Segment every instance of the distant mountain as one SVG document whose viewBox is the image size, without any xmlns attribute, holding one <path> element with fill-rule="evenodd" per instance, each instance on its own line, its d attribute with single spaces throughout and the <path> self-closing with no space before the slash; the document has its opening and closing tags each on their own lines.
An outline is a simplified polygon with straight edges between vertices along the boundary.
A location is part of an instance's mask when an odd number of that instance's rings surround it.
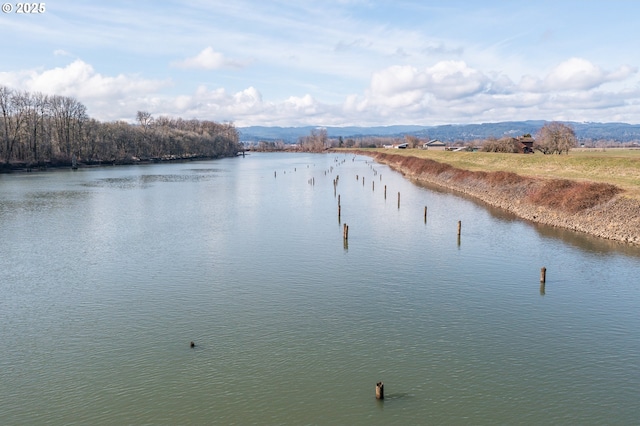
<svg viewBox="0 0 640 426">
<path fill-rule="evenodd" d="M 332 138 L 341 137 L 345 138 L 378 137 L 402 137 L 406 135 L 411 135 L 426 139 L 438 139 L 445 142 L 464 141 L 494 137 L 499 138 L 505 136 L 519 136 L 527 133 L 535 135 L 546 122 L 541 120 L 530 120 L 528 121 L 515 121 L 492 123 L 430 126 L 402 125 L 367 127 L 326 127 L 328 136 Z M 621 142 L 640 141 L 640 124 L 612 123 L 587 123 L 565 122 L 573 127 L 579 140 L 609 140 Z M 309 135 L 312 130 L 319 128 L 315 126 L 293 127 L 276 127 L 253 126 L 237 128 L 240 132 L 240 139 L 245 142 L 274 141 L 282 141 L 286 143 L 296 143 L 299 137 Z"/>
</svg>

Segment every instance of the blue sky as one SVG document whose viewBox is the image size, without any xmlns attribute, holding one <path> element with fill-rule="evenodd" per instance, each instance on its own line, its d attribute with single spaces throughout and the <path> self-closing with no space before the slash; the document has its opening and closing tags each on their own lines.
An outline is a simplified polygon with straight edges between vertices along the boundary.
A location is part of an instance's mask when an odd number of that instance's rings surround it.
<svg viewBox="0 0 640 426">
<path fill-rule="evenodd" d="M 361 126 L 407 124 L 429 125 L 479 123 L 530 119 L 640 123 L 640 53 L 638 49 L 640 2 L 631 0 L 585 1 L 454 1 L 405 0 L 253 1 L 55 1 L 46 1 L 43 14 L 16 14 L 17 1 L 12 3 L 11 13 L 0 13 L 0 84 L 16 90 L 72 96 L 85 105 L 91 117 L 104 121 L 120 120 L 133 121 L 138 110 L 158 115 L 232 122 L 239 126 L 257 125 L 274 126 Z"/>
</svg>

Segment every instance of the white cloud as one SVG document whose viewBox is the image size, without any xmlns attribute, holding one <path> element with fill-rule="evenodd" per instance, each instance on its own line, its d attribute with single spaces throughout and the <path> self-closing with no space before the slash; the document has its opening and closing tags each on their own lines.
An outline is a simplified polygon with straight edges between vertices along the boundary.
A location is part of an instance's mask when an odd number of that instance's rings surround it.
<svg viewBox="0 0 640 426">
<path fill-rule="evenodd" d="M 586 91 L 597 88 L 608 82 L 615 82 L 624 80 L 638 72 L 636 68 L 624 65 L 614 71 L 608 72 L 585 59 L 574 57 L 562 62 L 552 69 L 550 73 L 542 79 L 540 79 L 530 76 L 523 77 L 520 84 L 521 90 L 536 92 L 559 92 L 576 90 L 581 91 Z"/>
<path fill-rule="evenodd" d="M 566 60 L 544 76 L 522 76 L 519 84 L 514 84 L 509 77 L 498 73 L 485 73 L 461 61 L 441 61 L 429 67 L 420 68 L 410 65 L 395 65 L 378 70 L 372 74 L 367 88 L 328 104 L 310 93 L 285 97 L 279 101 L 266 98 L 256 85 L 231 91 L 224 87 L 209 88 L 202 83 L 186 93 L 183 87 L 177 90 L 172 81 L 146 79 L 137 75 L 107 75 L 97 72 L 92 65 L 78 59 L 63 67 L 0 73 L 0 84 L 15 89 L 74 97 L 87 106 L 90 117 L 105 121 L 120 119 L 133 120 L 137 110 L 144 110 L 157 115 L 235 122 L 238 126 L 253 125 L 371 125 L 405 123 L 434 124 L 498 121 L 521 119 L 559 119 L 603 121 L 603 114 L 633 122 L 633 115 L 640 107 L 640 88 L 632 78 L 637 72 L 634 68 L 622 66 L 609 73 L 584 60 Z M 604 90 L 599 86 L 607 82 L 616 82 L 622 87 Z"/>
<path fill-rule="evenodd" d="M 0 85 L 4 85 L 17 90 L 24 90 L 31 93 L 40 93 L 73 97 L 87 106 L 90 116 L 102 120 L 122 119 L 128 117 L 134 117 L 137 109 L 142 109 L 157 98 L 157 92 L 171 84 L 169 80 L 149 80 L 135 76 L 120 74 L 116 76 L 106 76 L 96 72 L 90 64 L 78 59 L 63 67 L 58 67 L 46 70 L 34 70 L 0 73 Z"/>
<path fill-rule="evenodd" d="M 350 97 L 344 107 L 350 109 L 354 108 L 361 110 L 366 105 L 387 108 L 407 108 L 416 109 L 419 105 L 431 103 L 436 100 L 445 101 L 468 98 L 476 94 L 490 89 L 490 79 L 482 73 L 470 67 L 462 61 L 443 61 L 422 70 L 412 66 L 393 66 L 374 73 L 368 90 L 365 94 L 366 100 L 357 101 Z"/>
<path fill-rule="evenodd" d="M 57 49 L 53 51 L 54 56 L 72 56 L 72 54 L 62 49 Z"/>
<path fill-rule="evenodd" d="M 187 58 L 181 61 L 176 61 L 171 64 L 177 67 L 188 69 L 197 69 L 214 70 L 224 68 L 239 68 L 243 66 L 240 62 L 226 58 L 223 54 L 215 51 L 209 46 L 204 49 L 197 55 L 193 57 Z"/>
<path fill-rule="evenodd" d="M 148 80 L 134 76 L 120 74 L 114 77 L 106 76 L 96 72 L 91 65 L 79 59 L 64 67 L 58 67 L 40 72 L 32 70 L 20 83 L 21 88 L 33 92 L 37 92 L 75 97 L 82 101 L 93 99 L 104 99 L 134 96 L 143 94 L 152 93 L 168 85 L 169 81 Z"/>
</svg>

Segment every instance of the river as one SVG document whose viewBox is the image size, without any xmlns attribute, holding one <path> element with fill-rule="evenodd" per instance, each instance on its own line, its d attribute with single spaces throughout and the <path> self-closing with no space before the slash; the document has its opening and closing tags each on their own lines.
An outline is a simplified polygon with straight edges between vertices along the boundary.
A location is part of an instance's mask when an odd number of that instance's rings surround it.
<svg viewBox="0 0 640 426">
<path fill-rule="evenodd" d="M 396 172 L 365 157 L 341 154 L 251 154 L 244 157 L 197 162 L 98 168 L 0 175 L 0 424 L 36 424 L 368 424 L 582 424 L 635 424 L 640 418 L 640 249 L 523 221 L 460 196 L 415 185 Z M 385 400 L 375 400 L 375 384 L 383 380 Z M 547 269 L 546 284 L 540 284 L 541 267 Z"/>
</svg>

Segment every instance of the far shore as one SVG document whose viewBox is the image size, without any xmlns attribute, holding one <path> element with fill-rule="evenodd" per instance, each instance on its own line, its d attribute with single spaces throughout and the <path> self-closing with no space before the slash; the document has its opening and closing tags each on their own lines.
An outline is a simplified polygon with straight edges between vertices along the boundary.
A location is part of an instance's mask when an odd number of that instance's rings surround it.
<svg viewBox="0 0 640 426">
<path fill-rule="evenodd" d="M 131 158 L 112 160 L 101 160 L 78 162 L 75 164 L 69 161 L 50 161 L 34 163 L 19 162 L 5 163 L 0 163 L 0 174 L 12 173 L 31 172 L 40 172 L 50 170 L 79 169 L 86 168 L 115 166 L 138 165 L 159 163 L 184 162 L 209 160 L 221 158 L 223 156 L 200 156 L 192 155 L 190 156 L 174 156 L 159 158 Z"/>
<path fill-rule="evenodd" d="M 419 183 L 429 184 L 467 195 L 514 214 L 522 219 L 581 232 L 598 237 L 634 245 L 640 245 L 640 200 L 633 192 L 619 186 L 601 182 L 591 182 L 583 179 L 579 180 L 525 176 L 513 172 L 473 170 L 456 167 L 427 158 L 412 155 L 410 151 L 399 153 L 389 150 L 359 150 L 348 151 L 373 157 L 376 161 L 387 165 Z"/>
</svg>

